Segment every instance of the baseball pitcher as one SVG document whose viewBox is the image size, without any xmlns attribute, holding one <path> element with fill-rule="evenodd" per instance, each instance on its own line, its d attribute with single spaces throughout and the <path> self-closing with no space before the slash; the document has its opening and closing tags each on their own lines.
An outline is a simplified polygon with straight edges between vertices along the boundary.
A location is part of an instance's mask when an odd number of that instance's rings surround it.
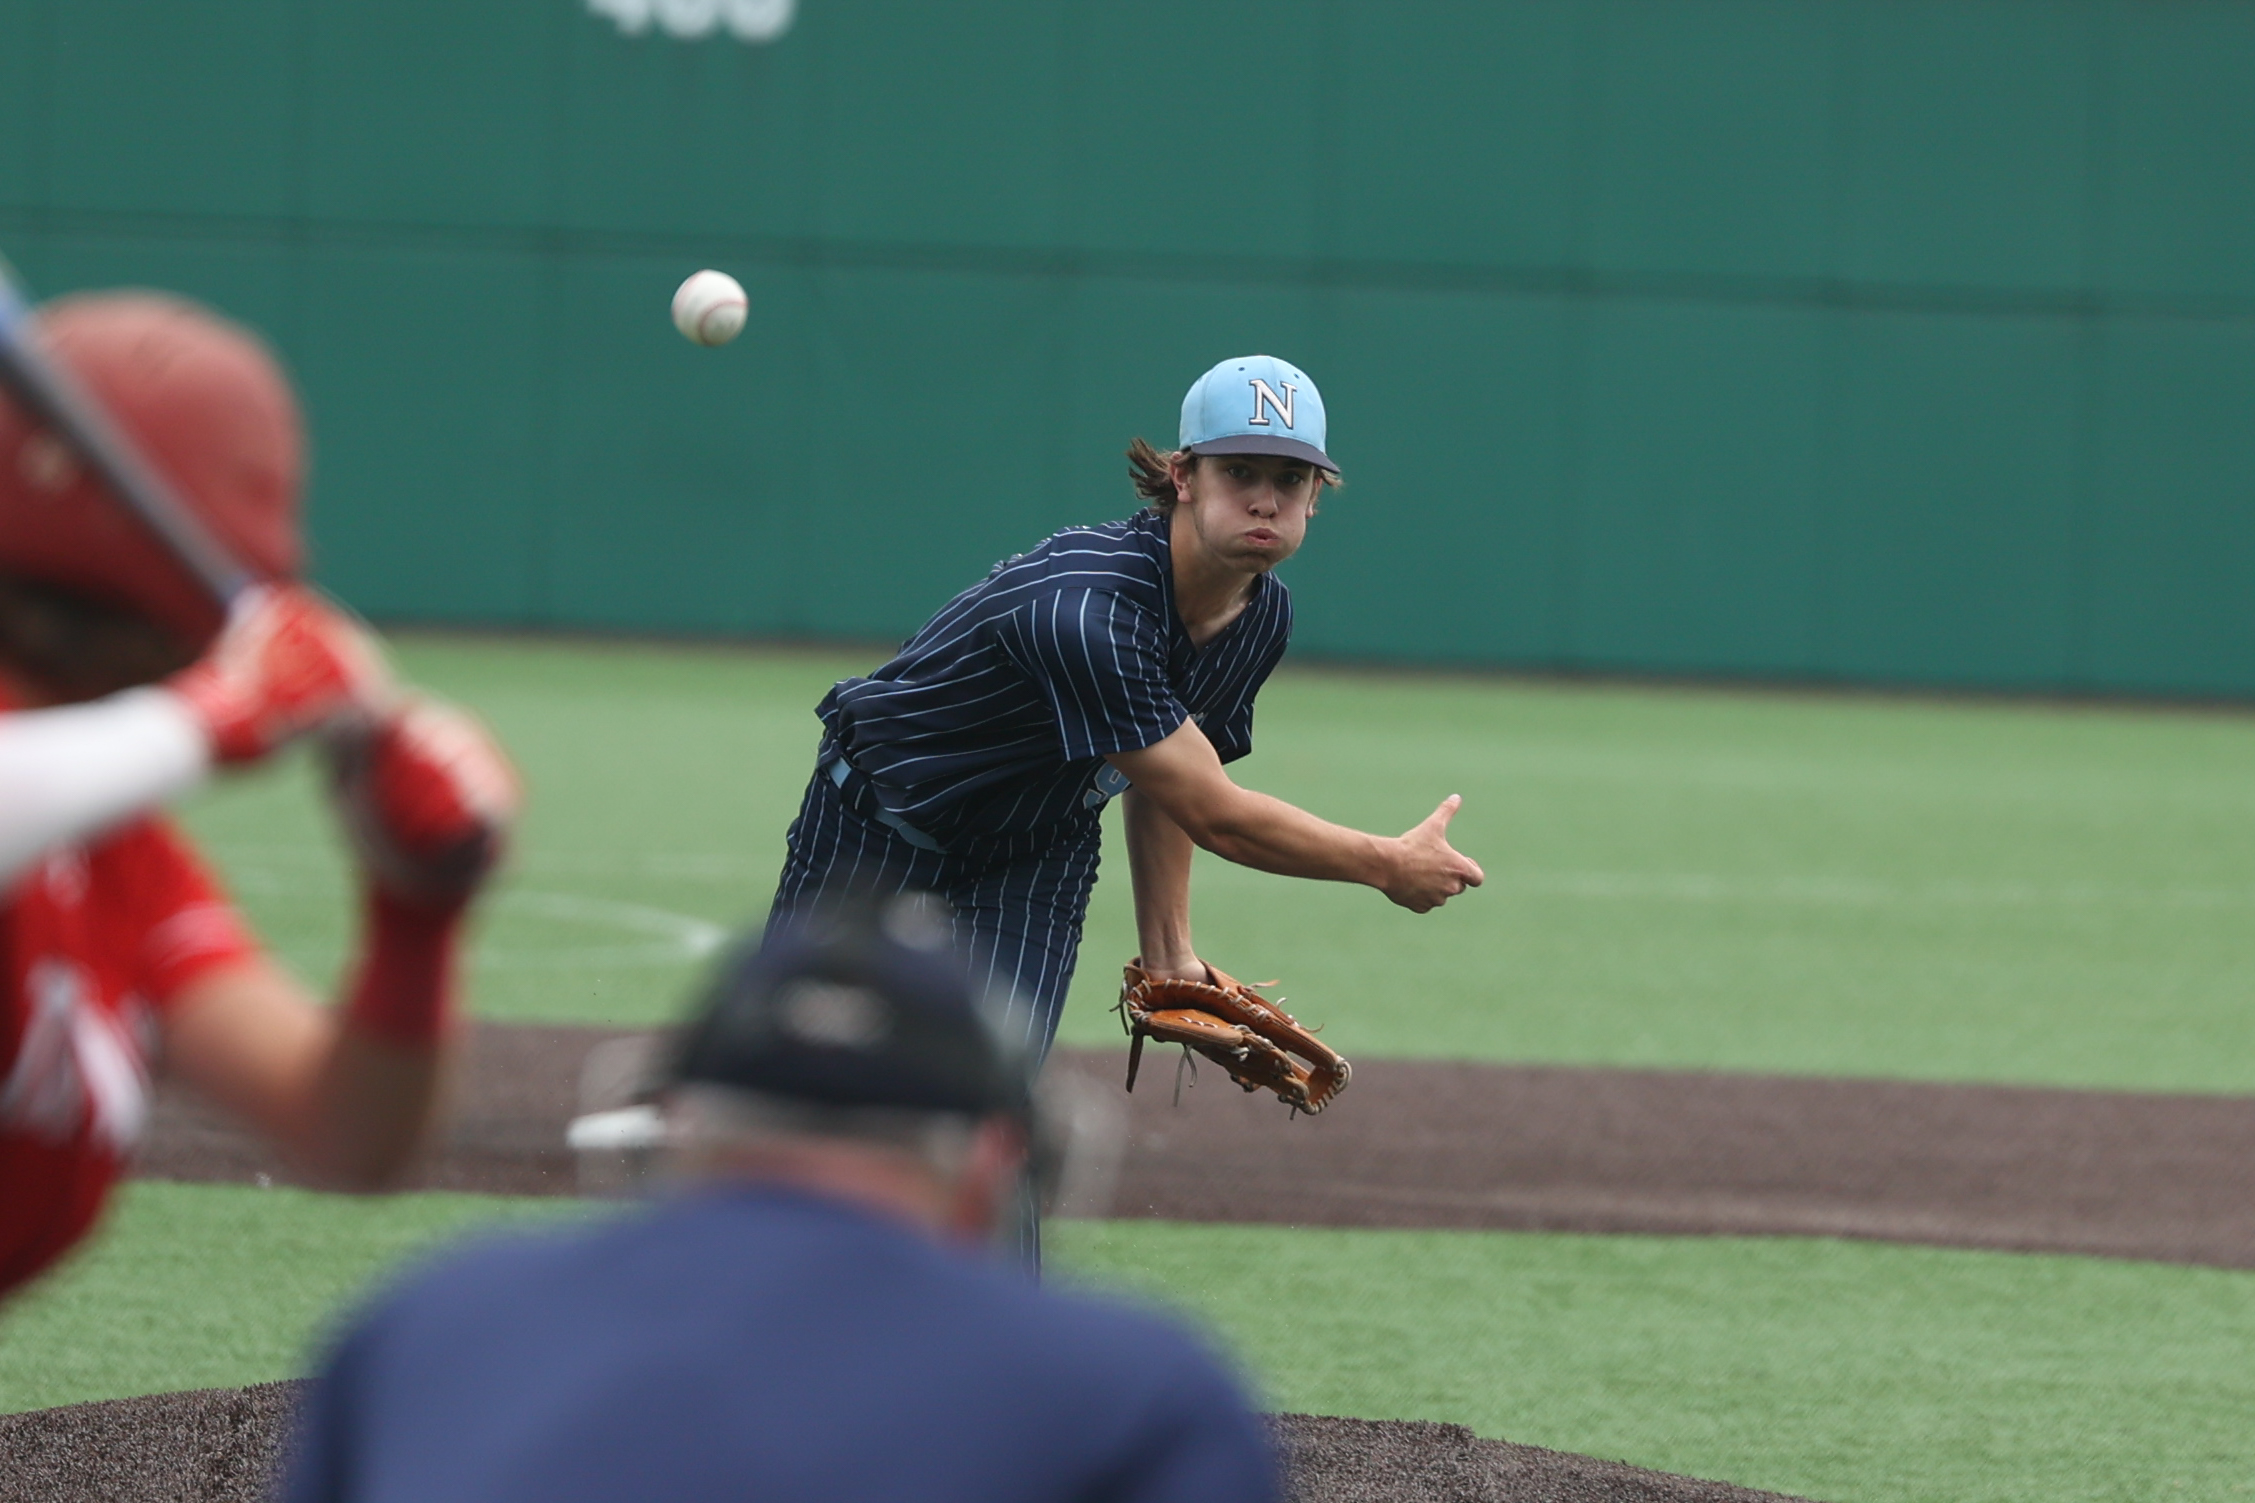
<svg viewBox="0 0 2255 1503">
<path fill-rule="evenodd" d="M 1126 970 L 1122 1012 L 1134 1035 L 1183 1042 L 1216 1060 L 1247 1088 L 1270 1087 L 1297 1110 L 1319 1111 L 1347 1081 L 1347 1065 L 1258 993 L 1207 964 L 1194 948 L 1189 893 L 1194 848 L 1283 876 L 1362 883 L 1421 913 L 1482 882 L 1481 867 L 1447 843 L 1455 796 L 1399 838 L 1350 830 L 1234 782 L 1226 766 L 1251 752 L 1255 698 L 1284 651 L 1292 622 L 1289 594 L 1272 572 L 1300 548 L 1324 487 L 1338 483 L 1320 392 L 1300 369 L 1269 356 L 1225 360 L 1197 380 L 1183 401 L 1178 447 L 1163 453 L 1139 438 L 1128 452 L 1132 482 L 1147 508 L 1124 520 L 1065 530 L 1006 560 L 950 602 L 886 664 L 835 686 L 817 708 L 824 727 L 815 771 L 793 826 L 771 923 L 827 893 L 920 888 L 942 893 L 954 906 L 958 941 L 1009 1005 L 1018 1040 L 1037 1060 L 1048 1050 L 1071 979 L 1100 854 L 1101 810 L 1120 797 L 1141 950 Z M 1030 1217 L 1021 1235 L 1029 1262 L 1039 1250 Z"/>
</svg>

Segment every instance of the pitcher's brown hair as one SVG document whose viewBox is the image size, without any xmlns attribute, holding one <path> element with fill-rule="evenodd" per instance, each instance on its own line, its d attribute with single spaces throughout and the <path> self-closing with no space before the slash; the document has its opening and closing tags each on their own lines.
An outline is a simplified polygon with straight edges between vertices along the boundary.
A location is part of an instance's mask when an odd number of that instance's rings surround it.
<svg viewBox="0 0 2255 1503">
<path fill-rule="evenodd" d="M 1195 468 L 1203 456 L 1177 451 L 1159 451 L 1145 439 L 1136 437 L 1126 452 L 1131 482 L 1137 494 L 1153 509 L 1163 513 L 1170 511 L 1179 502 L 1169 466 L 1171 461 L 1180 457 L 1189 468 Z M 1316 467 L 1314 471 L 1321 487 L 1337 487 L 1344 483 L 1339 476 Z"/>
<path fill-rule="evenodd" d="M 1134 439 L 1126 452 L 1131 482 L 1137 494 L 1153 508 L 1163 512 L 1170 510 L 1177 504 L 1177 496 L 1169 465 L 1179 451 L 1158 451 L 1141 436 Z M 1188 464 L 1195 466 L 1200 456 L 1183 455 Z"/>
</svg>

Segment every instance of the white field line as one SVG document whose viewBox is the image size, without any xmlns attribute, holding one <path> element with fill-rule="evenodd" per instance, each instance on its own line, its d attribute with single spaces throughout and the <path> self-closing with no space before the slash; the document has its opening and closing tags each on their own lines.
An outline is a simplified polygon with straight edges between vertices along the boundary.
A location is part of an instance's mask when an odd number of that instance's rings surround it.
<svg viewBox="0 0 2255 1503">
<path fill-rule="evenodd" d="M 513 915 L 594 930 L 606 938 L 632 935 L 638 943 L 512 945 L 496 941 L 488 928 L 472 952 L 472 964 L 481 971 L 546 971 L 676 966 L 702 960 L 717 952 L 730 938 L 726 927 L 705 919 L 657 907 L 577 894 L 511 889 L 495 894 L 486 905 L 490 915 Z M 331 902 L 341 898 L 341 884 L 308 883 L 303 876 L 309 863 L 292 862 L 296 872 L 229 863 L 229 886 L 240 893 Z M 343 956 L 293 953 L 296 962 L 325 970 Z"/>
<path fill-rule="evenodd" d="M 578 895 L 517 890 L 498 894 L 493 905 L 501 911 L 646 935 L 652 942 L 636 946 L 567 949 L 545 948 L 535 956 L 488 946 L 481 949 L 479 965 L 511 969 L 558 969 L 591 965 L 670 964 L 705 959 L 728 941 L 729 930 L 711 921 L 652 907 Z"/>
</svg>

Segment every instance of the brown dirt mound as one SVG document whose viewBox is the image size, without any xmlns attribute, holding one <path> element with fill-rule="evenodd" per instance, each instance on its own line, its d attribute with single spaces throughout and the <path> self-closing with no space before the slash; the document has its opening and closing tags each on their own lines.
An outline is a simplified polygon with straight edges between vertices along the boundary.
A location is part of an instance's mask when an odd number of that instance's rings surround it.
<svg viewBox="0 0 2255 1503">
<path fill-rule="evenodd" d="M 598 1043 L 631 1035 L 618 1030 L 483 1024 L 473 1027 L 445 1139 L 415 1180 L 419 1188 L 531 1195 L 576 1194 L 575 1162 L 563 1142 L 565 1126 L 576 1112 L 579 1072 L 588 1052 Z M 160 1089 L 153 1119 L 137 1159 L 136 1172 L 145 1178 L 250 1184 L 263 1175 L 287 1183 L 294 1179 L 263 1141 L 168 1084 Z"/>
<path fill-rule="evenodd" d="M 0 1417 L 0 1503 L 233 1503 L 264 1498 L 288 1434 L 300 1382 L 279 1382 L 238 1389 L 211 1389 L 78 1405 Z"/>
<path fill-rule="evenodd" d="M 1285 1414 L 1270 1417 L 1270 1428 L 1284 1456 L 1291 1503 L 1766 1503 L 1795 1503 L 1785 1496 L 1635 1467 L 1622 1463 L 1481 1438 L 1465 1427 L 1433 1422 L 1391 1421 Z"/>
<path fill-rule="evenodd" d="M 265 1497 L 285 1445 L 298 1382 L 160 1395 L 0 1416 L 0 1503 L 256 1503 Z M 1684 1503 L 1760 1503 L 1780 1496 L 1477 1437 L 1463 1427 L 1419 1422 L 1383 1422 L 1281 1414 L 1270 1421 L 1285 1460 L 1292 1503 Z"/>
<path fill-rule="evenodd" d="M 1209 1067 L 1174 1105 L 1174 1071 L 1163 1057 L 1147 1061 L 1141 1090 L 1127 1098 L 1130 1140 L 1111 1214 L 1186 1220 L 1643 1233 L 1842 1236 L 1981 1248 L 2077 1253 L 2229 1267 L 2255 1267 L 2255 1100 L 2244 1098 L 1385 1060 L 1358 1066 L 1352 1090 L 1320 1118 L 1292 1120 L 1269 1096 L 1245 1096 Z M 456 1124 L 422 1179 L 426 1186 L 502 1193 L 573 1194 L 576 1168 L 561 1141 L 588 1050 L 620 1032 L 570 1028 L 484 1026 L 475 1030 Z M 189 1103 L 165 1097 L 139 1170 L 149 1177 L 245 1181 L 281 1170 L 257 1143 Z M 1059 1051 L 1053 1063 L 1117 1092 L 1125 1051 Z"/>
</svg>

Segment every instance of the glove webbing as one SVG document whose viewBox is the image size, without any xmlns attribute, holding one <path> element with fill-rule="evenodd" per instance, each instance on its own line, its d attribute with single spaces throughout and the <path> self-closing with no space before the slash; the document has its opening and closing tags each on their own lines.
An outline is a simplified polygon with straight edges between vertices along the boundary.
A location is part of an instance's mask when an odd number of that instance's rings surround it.
<svg viewBox="0 0 2255 1503">
<path fill-rule="evenodd" d="M 1119 1008 L 1131 1045 L 1127 1087 L 1132 1091 L 1145 1037 L 1177 1043 L 1216 1062 L 1246 1091 L 1270 1089 L 1297 1112 L 1318 1113 L 1347 1085 L 1351 1072 L 1345 1059 L 1318 1041 L 1292 1017 L 1245 984 L 1209 967 L 1210 983 L 1155 978 L 1132 962 L 1125 970 Z"/>
</svg>

